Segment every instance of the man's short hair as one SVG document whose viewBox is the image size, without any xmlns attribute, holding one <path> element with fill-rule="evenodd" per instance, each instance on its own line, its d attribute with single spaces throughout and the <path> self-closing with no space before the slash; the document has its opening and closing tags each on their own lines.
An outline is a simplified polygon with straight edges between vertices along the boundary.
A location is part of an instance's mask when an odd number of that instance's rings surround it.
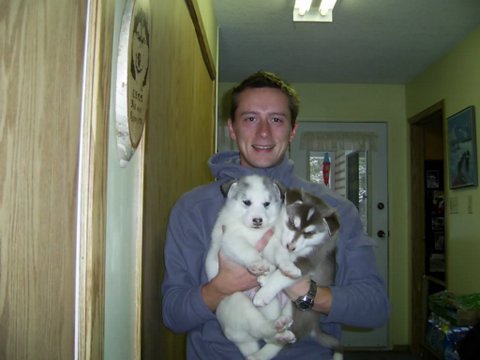
<svg viewBox="0 0 480 360">
<path fill-rule="evenodd" d="M 252 88 L 271 88 L 278 89 L 286 95 L 288 99 L 292 127 L 293 127 L 297 118 L 299 110 L 299 99 L 297 93 L 293 87 L 273 73 L 264 71 L 259 71 L 246 78 L 232 89 L 230 107 L 230 117 L 233 122 L 234 120 L 235 113 L 238 107 L 238 100 L 239 96 L 244 90 Z"/>
</svg>

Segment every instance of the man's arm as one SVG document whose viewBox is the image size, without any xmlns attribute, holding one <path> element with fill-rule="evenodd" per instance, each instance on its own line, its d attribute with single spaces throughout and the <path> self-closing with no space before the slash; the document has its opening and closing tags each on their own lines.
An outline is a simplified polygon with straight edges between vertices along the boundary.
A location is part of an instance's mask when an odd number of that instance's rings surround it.
<svg viewBox="0 0 480 360">
<path fill-rule="evenodd" d="M 352 326 L 370 328 L 380 327 L 386 324 L 390 316 L 390 306 L 384 282 L 377 270 L 376 265 L 376 261 L 372 246 L 364 245 L 345 250 L 344 261 L 346 264 L 339 269 L 340 273 L 337 274 L 338 284 L 330 288 L 332 293 L 332 304 L 326 321 L 331 322 L 339 322 L 343 324 Z"/>
<path fill-rule="evenodd" d="M 332 303 L 332 290 L 328 287 L 317 287 L 317 291 L 315 296 L 314 303 L 312 310 L 315 311 L 320 312 L 327 315 L 330 311 Z M 298 282 L 285 290 L 285 292 L 289 298 L 293 301 L 300 297 L 306 295 L 310 287 L 310 281 L 307 279 L 303 279 Z"/>
<path fill-rule="evenodd" d="M 210 310 L 215 311 L 218 305 L 223 298 L 235 292 L 249 290 L 258 286 L 257 277 L 253 275 L 242 266 L 230 260 L 220 252 L 219 257 L 219 272 L 211 281 L 203 285 L 201 289 L 202 298 Z M 268 242 L 273 233 L 271 229 L 257 242 L 256 249 L 261 252 Z"/>
<path fill-rule="evenodd" d="M 248 290 L 257 286 L 258 286 L 257 278 L 246 270 L 244 267 L 228 259 L 221 253 L 219 255 L 219 272 L 211 281 L 203 285 L 201 289 L 201 294 L 205 303 L 211 311 L 215 311 L 222 299 L 234 292 Z"/>
<path fill-rule="evenodd" d="M 338 322 L 347 325 L 362 327 L 379 327 L 384 325 L 388 319 L 390 314 L 390 308 L 382 279 L 377 275 L 373 249 L 368 246 L 363 246 L 352 251 L 346 258 L 349 259 L 352 266 L 357 271 L 347 271 L 348 277 L 343 285 L 335 285 L 331 287 L 317 287 L 317 291 L 312 310 L 320 312 L 327 315 L 326 321 L 331 322 Z M 310 281 L 304 278 L 284 291 L 290 299 L 294 300 L 308 292 L 310 285 Z M 359 263 L 363 266 L 354 266 Z"/>
<path fill-rule="evenodd" d="M 179 333 L 187 332 L 203 324 L 207 321 L 215 319 L 215 314 L 206 306 L 201 293 L 201 287 L 207 281 L 204 269 L 204 259 L 211 239 L 206 236 L 211 230 L 203 227 L 204 223 L 199 223 L 199 219 L 205 219 L 202 209 L 192 208 L 191 203 L 179 201 L 172 210 L 169 220 L 164 251 L 165 269 L 165 274 L 162 285 L 162 317 L 164 325 L 174 332 Z"/>
</svg>

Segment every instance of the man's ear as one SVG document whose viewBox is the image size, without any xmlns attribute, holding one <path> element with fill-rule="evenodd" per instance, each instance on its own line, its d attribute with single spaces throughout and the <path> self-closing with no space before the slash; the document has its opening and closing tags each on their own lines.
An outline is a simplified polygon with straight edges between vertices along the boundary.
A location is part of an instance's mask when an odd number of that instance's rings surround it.
<svg viewBox="0 0 480 360">
<path fill-rule="evenodd" d="M 294 124 L 292 129 L 291 132 L 289 140 L 290 144 L 292 142 L 296 134 L 298 124 L 297 120 Z"/>
<path fill-rule="evenodd" d="M 236 141 L 236 135 L 233 126 L 233 120 L 232 122 L 231 118 L 228 118 L 227 122 L 228 132 L 229 130 L 229 135 L 231 140 Z"/>
</svg>

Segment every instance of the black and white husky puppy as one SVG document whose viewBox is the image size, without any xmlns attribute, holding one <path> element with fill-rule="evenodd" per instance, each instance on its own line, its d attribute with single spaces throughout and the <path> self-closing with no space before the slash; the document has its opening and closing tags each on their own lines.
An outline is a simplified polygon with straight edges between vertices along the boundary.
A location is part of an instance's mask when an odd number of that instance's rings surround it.
<svg viewBox="0 0 480 360">
<path fill-rule="evenodd" d="M 253 274 L 260 275 L 276 269 L 254 246 L 268 230 L 279 224 L 277 220 L 283 208 L 283 189 L 281 185 L 268 178 L 255 175 L 250 175 L 225 184 L 222 189 L 226 196 L 225 204 L 220 212 L 212 232 L 212 240 L 206 259 L 206 271 L 209 280 L 217 275 L 219 266 L 218 259 L 218 254 L 220 250 L 230 259 L 244 266 Z M 226 337 L 235 343 L 245 357 L 252 360 L 268 360 L 274 357 L 286 343 L 292 343 L 296 341 L 294 334 L 288 329 L 292 322 L 292 307 L 289 301 L 282 303 L 278 297 L 273 296 L 261 307 L 255 307 L 249 294 L 238 292 L 223 299 L 216 309 L 216 315 Z M 267 343 L 260 349 L 258 339 Z"/>
<path fill-rule="evenodd" d="M 283 232 L 279 232 L 271 238 L 268 245 L 263 252 L 265 257 L 270 259 L 278 269 L 262 276 L 258 279 L 262 286 L 255 296 L 253 301 L 256 306 L 264 306 L 274 299 L 279 292 L 293 284 L 303 277 L 314 280 L 318 286 L 328 286 L 334 283 L 336 264 L 336 237 L 340 226 L 335 210 L 329 206 L 319 198 L 303 191 L 294 189 L 285 191 L 285 205 L 282 210 L 279 221 L 283 224 Z M 302 311 L 293 306 L 293 324 L 291 328 L 297 339 L 310 335 L 323 345 L 335 350 L 334 360 L 342 359 L 341 348 L 340 344 L 336 338 L 322 332 L 319 322 L 320 313 L 313 311 Z"/>
</svg>

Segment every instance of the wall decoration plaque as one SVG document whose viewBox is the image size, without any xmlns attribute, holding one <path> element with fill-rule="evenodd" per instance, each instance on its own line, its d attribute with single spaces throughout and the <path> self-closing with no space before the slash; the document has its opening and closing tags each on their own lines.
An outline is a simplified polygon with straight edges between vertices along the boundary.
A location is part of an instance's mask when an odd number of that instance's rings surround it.
<svg viewBox="0 0 480 360">
<path fill-rule="evenodd" d="M 117 146 L 120 158 L 120 165 L 125 166 L 132 156 L 141 139 L 148 114 L 149 88 L 149 62 L 151 27 L 149 0 L 127 0 L 123 15 L 119 39 L 117 66 L 116 97 L 115 107 L 116 113 L 116 128 Z"/>
</svg>

